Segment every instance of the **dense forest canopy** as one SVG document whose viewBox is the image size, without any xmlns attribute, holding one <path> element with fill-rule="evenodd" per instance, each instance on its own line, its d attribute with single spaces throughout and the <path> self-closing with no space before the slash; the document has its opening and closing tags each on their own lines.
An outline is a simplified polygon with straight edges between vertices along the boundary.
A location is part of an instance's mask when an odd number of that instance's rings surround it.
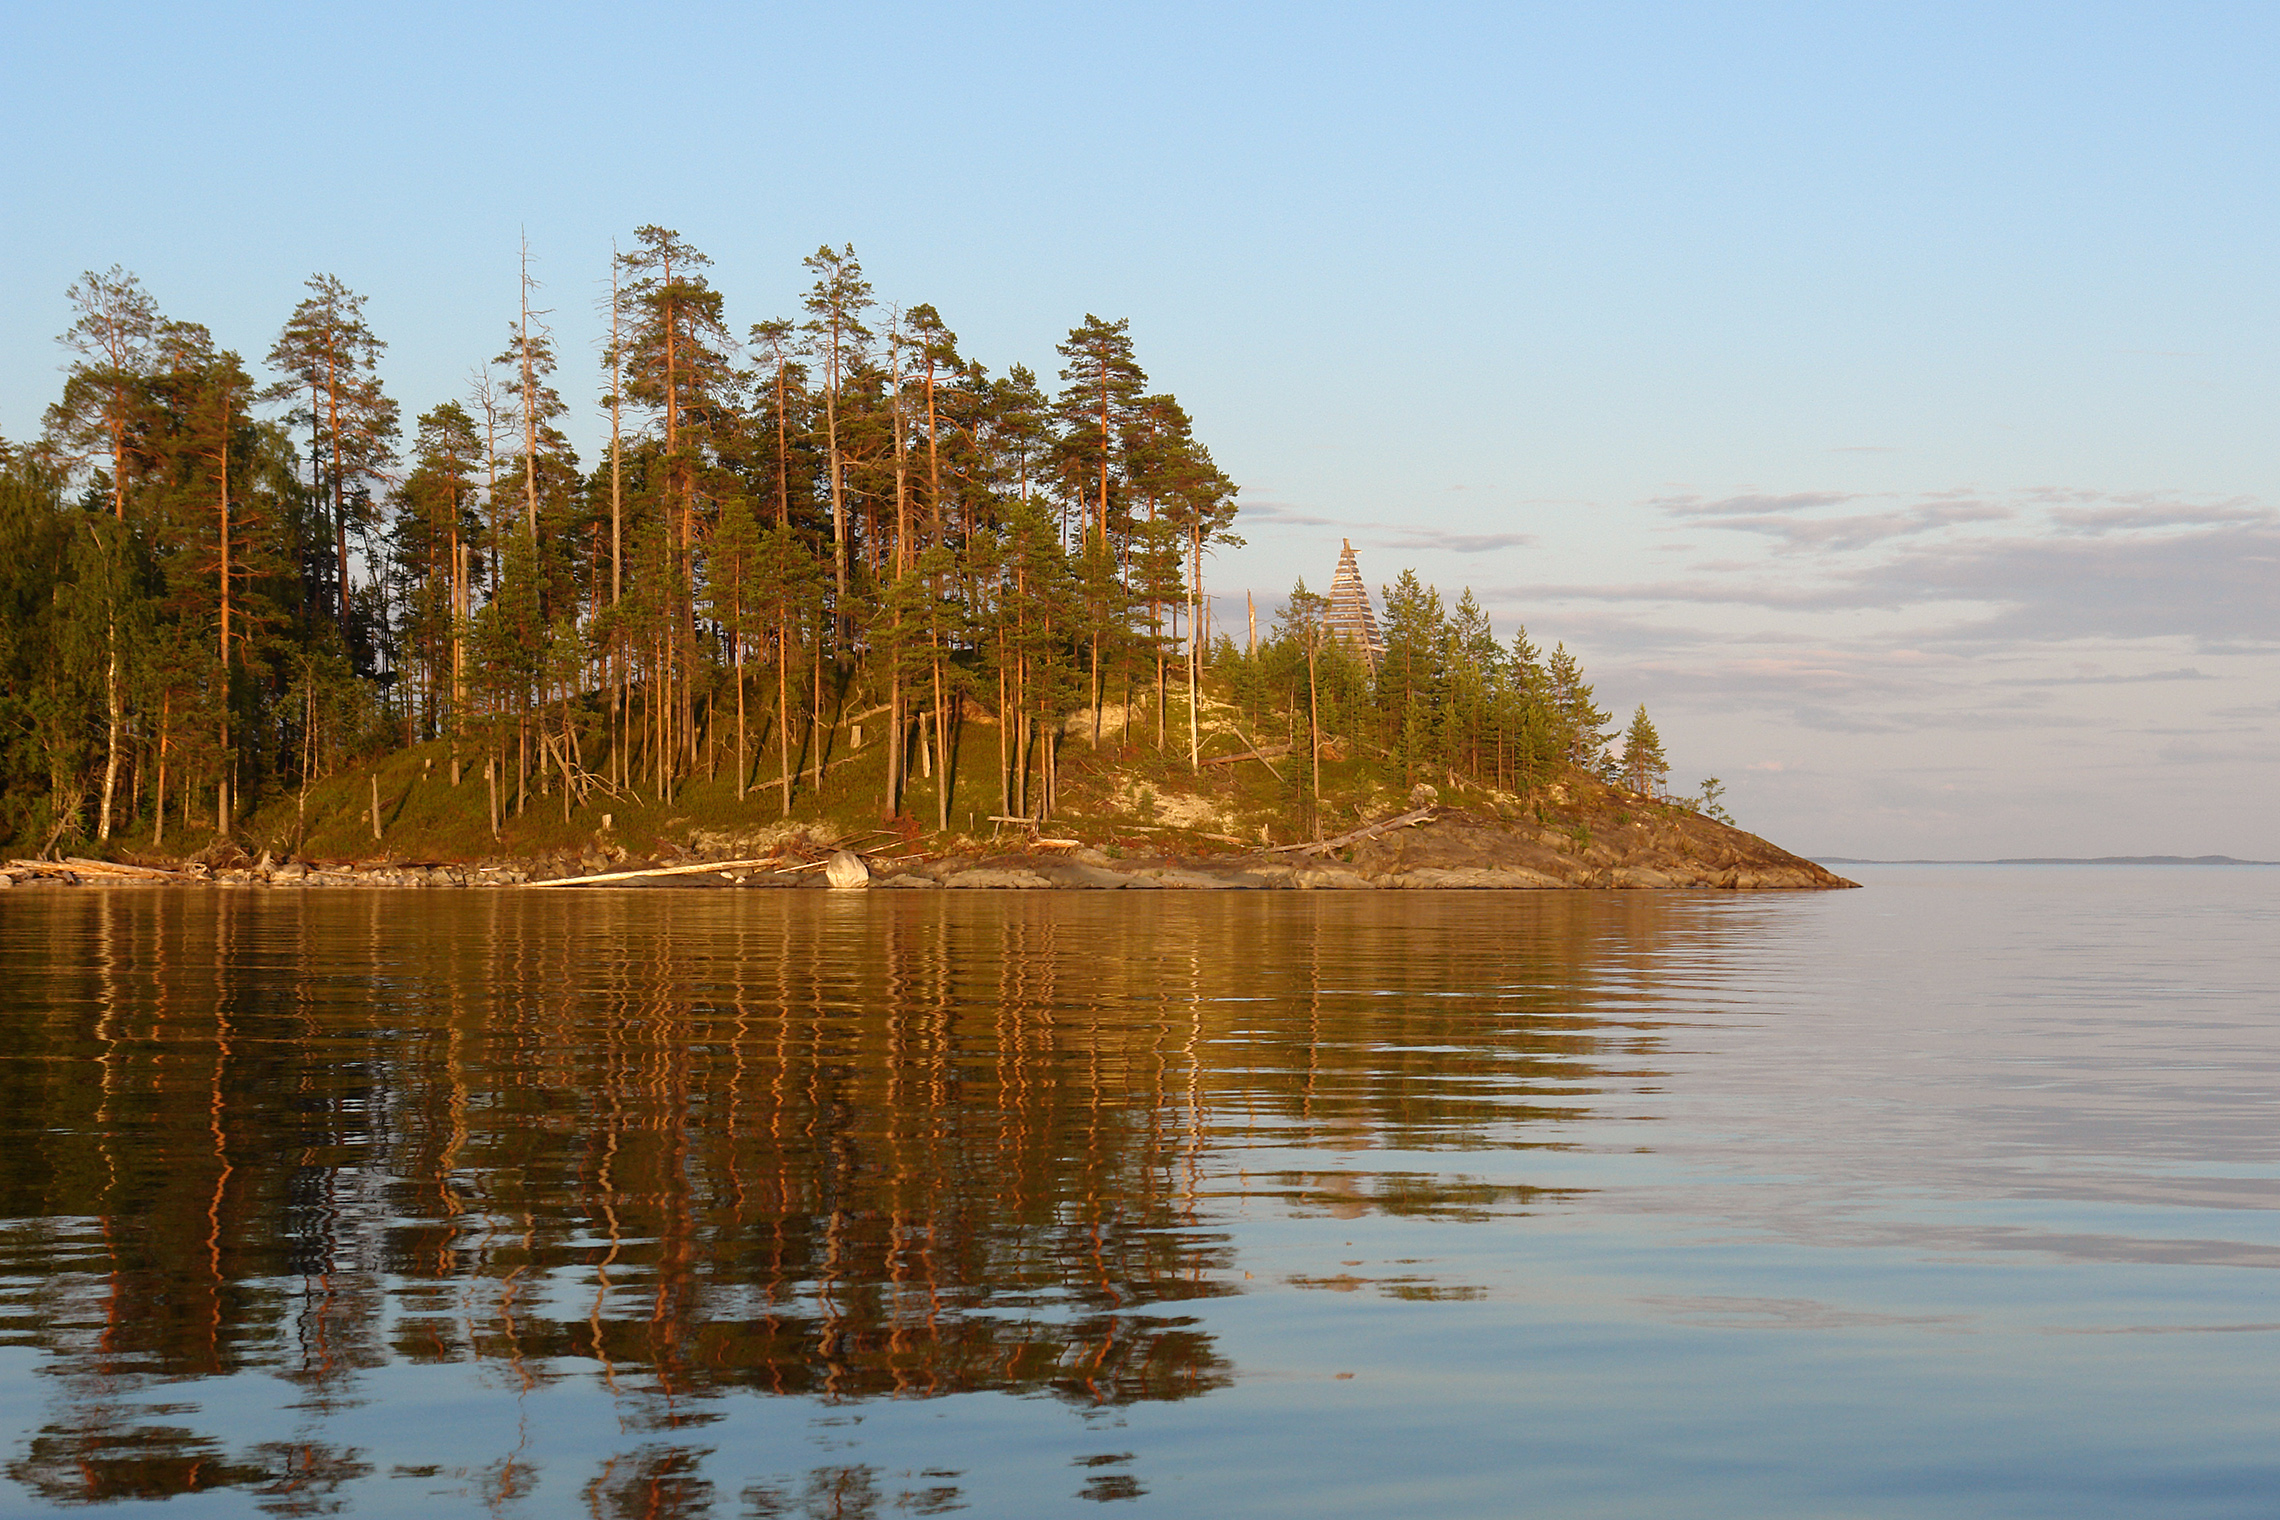
<svg viewBox="0 0 2280 1520">
<path fill-rule="evenodd" d="M 1204 575 L 1214 547 L 1235 543 L 1236 493 L 1175 396 L 1151 387 L 1125 323 L 1087 315 L 1059 347 L 1054 384 L 1018 363 L 997 374 L 968 354 L 936 308 L 879 298 L 850 247 L 817 249 L 801 310 L 732 333 L 704 254 L 665 227 L 646 226 L 609 263 L 607 338 L 591 377 L 566 375 L 528 274 L 496 355 L 475 367 L 468 391 L 407 416 L 382 379 L 385 344 L 341 280 L 314 276 L 256 372 L 201 325 L 168 317 L 134 276 L 116 267 L 72 285 L 64 385 L 36 440 L 0 447 L 0 833 L 22 845 L 227 836 L 251 808 L 389 750 L 434 741 L 488 781 L 493 816 L 525 805 L 535 778 L 563 797 L 663 797 L 732 765 L 737 796 L 784 813 L 824 779 L 822 731 L 874 716 L 886 733 L 885 812 L 910 805 L 910 769 L 947 774 L 969 716 L 996 728 L 996 801 L 1005 814 L 1049 816 L 1064 742 L 1100 739 L 1104 707 L 1151 711 L 1156 750 L 1198 762 L 1206 676 L 1253 726 L 1279 725 L 1318 757 L 1326 744 L 1364 748 L 1408 780 L 1440 771 L 1518 790 L 1574 764 L 1656 791 L 1667 766 L 1642 708 L 1619 764 L 1589 686 L 1567 651 L 1498 639 L 1469 591 L 1452 607 L 1406 572 L 1386 593 L 1383 657 L 1338 640 L 1302 581 L 1265 639 L 1211 641 Z M 599 407 L 608 441 L 583 461 L 562 431 L 568 392 Z M 929 822 L 948 827 L 947 785 Z"/>
</svg>

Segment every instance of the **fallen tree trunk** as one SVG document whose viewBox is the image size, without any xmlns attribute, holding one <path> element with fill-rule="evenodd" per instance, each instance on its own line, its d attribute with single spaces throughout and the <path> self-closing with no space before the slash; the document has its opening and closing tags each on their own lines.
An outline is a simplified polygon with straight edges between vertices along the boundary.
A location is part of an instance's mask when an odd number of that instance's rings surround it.
<svg viewBox="0 0 2280 1520">
<path fill-rule="evenodd" d="M 182 879 L 185 873 L 157 868 L 114 862 L 99 861 L 68 856 L 63 864 L 80 870 L 166 880 Z"/>
<path fill-rule="evenodd" d="M 1271 759 L 1289 754 L 1292 747 L 1286 743 L 1229 755 L 1204 758 L 1200 763 L 1206 766 L 1231 765 L 1250 760 L 1256 760 L 1265 763 Z"/>
<path fill-rule="evenodd" d="M 607 873 L 592 876 L 559 878 L 527 885 L 540 888 L 601 884 L 636 879 L 722 872 L 744 869 L 774 868 L 775 856 L 746 860 L 700 863 Z"/>
<path fill-rule="evenodd" d="M 1325 853 L 1397 828 L 1429 822 L 1436 809 L 1426 807 L 1383 820 L 1326 840 L 1276 847 L 1260 852 L 1264 854 L 1287 853 Z"/>
<path fill-rule="evenodd" d="M 6 864 L 8 871 L 76 878 L 89 875 L 117 877 L 132 880 L 171 881 L 190 879 L 183 873 L 73 857 L 60 861 L 29 859 L 11 859 Z"/>
</svg>

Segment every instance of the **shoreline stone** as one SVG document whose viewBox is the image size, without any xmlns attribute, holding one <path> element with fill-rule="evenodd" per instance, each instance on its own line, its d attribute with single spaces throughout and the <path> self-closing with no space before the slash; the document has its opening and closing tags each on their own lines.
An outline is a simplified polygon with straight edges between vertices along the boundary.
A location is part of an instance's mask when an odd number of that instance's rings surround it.
<svg viewBox="0 0 2280 1520">
<path fill-rule="evenodd" d="M 612 887 L 706 889 L 854 888 L 992 890 L 1300 891 L 1661 890 L 1782 891 L 1842 889 L 1859 885 L 1753 835 L 1684 810 L 1636 805 L 1599 817 L 1600 833 L 1581 826 L 1498 817 L 1428 804 L 1422 815 L 1396 818 L 1333 852 L 1302 848 L 1209 857 L 1170 855 L 1117 859 L 1095 847 L 935 859 L 869 859 L 844 847 L 803 870 L 724 862 L 724 870 L 609 883 Z M 380 888 L 517 886 L 535 881 L 568 881 L 626 867 L 604 860 L 567 856 L 467 863 L 252 861 L 240 854 L 228 863 L 180 862 L 173 877 L 104 878 L 60 864 L 33 873 L 13 867 L 0 880 L 13 885 L 183 885 Z"/>
</svg>

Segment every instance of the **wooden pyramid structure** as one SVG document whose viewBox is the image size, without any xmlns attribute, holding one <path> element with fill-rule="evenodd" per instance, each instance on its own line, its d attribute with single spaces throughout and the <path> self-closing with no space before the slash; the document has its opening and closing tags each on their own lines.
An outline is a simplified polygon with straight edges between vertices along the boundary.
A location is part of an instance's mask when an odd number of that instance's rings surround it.
<svg viewBox="0 0 2280 1520">
<path fill-rule="evenodd" d="M 1326 628 L 1374 672 L 1386 648 L 1375 617 L 1369 592 L 1361 576 L 1350 540 L 1345 540 L 1329 589 Z"/>
</svg>

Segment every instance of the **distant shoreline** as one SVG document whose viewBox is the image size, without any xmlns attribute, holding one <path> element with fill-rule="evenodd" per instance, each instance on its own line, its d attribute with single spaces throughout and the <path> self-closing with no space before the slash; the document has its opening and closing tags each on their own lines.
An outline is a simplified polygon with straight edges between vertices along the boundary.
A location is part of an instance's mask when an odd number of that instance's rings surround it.
<svg viewBox="0 0 2280 1520">
<path fill-rule="evenodd" d="M 2042 866 L 2152 865 L 2171 866 L 2280 866 L 2280 861 L 2249 860 L 2220 855 L 2189 857 L 2165 855 L 2145 856 L 2069 857 L 2038 857 L 1983 859 L 1881 859 L 1827 856 L 1807 857 L 1822 865 L 1951 865 Z"/>
</svg>

